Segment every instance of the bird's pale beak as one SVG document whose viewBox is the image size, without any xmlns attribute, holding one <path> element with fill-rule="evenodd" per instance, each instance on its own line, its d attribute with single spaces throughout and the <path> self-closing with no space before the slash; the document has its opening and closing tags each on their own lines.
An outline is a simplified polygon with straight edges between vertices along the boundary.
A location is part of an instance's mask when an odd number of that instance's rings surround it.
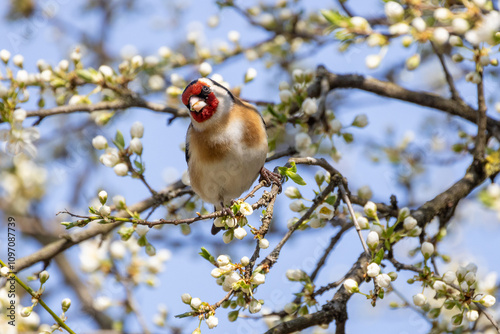
<svg viewBox="0 0 500 334">
<path fill-rule="evenodd" d="M 199 112 L 207 105 L 203 99 L 197 96 L 191 96 L 189 100 L 189 104 L 190 108 L 189 109 L 198 113 Z"/>
</svg>

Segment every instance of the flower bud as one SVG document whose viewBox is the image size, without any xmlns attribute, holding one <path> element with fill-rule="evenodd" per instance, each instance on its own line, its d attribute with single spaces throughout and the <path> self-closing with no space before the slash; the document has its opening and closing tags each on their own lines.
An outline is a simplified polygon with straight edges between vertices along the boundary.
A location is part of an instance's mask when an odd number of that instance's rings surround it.
<svg viewBox="0 0 500 334">
<path fill-rule="evenodd" d="M 424 305 L 426 302 L 426 297 L 421 293 L 418 294 L 413 296 L 413 301 L 415 305 L 420 307 Z"/>
<path fill-rule="evenodd" d="M 473 322 L 477 320 L 479 316 L 478 311 L 474 310 L 469 310 L 471 311 L 466 312 L 466 317 L 468 321 Z"/>
<path fill-rule="evenodd" d="M 364 209 L 364 211 L 367 216 L 371 218 L 373 218 L 377 217 L 377 208 L 376 204 L 371 201 L 369 201 L 365 204 Z"/>
<path fill-rule="evenodd" d="M 490 307 L 494 305 L 496 301 L 496 298 L 494 296 L 488 295 L 484 295 L 486 296 L 482 297 L 480 301 L 479 301 L 482 305 L 486 307 Z"/>
<path fill-rule="evenodd" d="M 243 228 L 241 227 L 239 227 L 234 230 L 234 237 L 240 240 L 241 240 L 247 235 L 247 231 Z"/>
<path fill-rule="evenodd" d="M 267 249 L 269 246 L 269 241 L 266 239 L 264 238 L 259 240 L 259 247 L 262 249 Z"/>
<path fill-rule="evenodd" d="M 346 279 L 343 284 L 344 287 L 348 293 L 352 293 L 359 292 L 358 284 L 355 280 L 351 279 Z"/>
<path fill-rule="evenodd" d="M 436 280 L 433 285 L 433 289 L 437 291 L 438 292 L 445 292 L 447 290 L 447 286 L 444 282 Z"/>
<path fill-rule="evenodd" d="M 121 209 L 125 207 L 126 205 L 126 201 L 124 197 L 120 195 L 117 195 L 113 197 L 113 203 L 116 207 L 117 209 Z"/>
<path fill-rule="evenodd" d="M 143 146 L 141 140 L 138 138 L 136 137 L 131 140 L 129 147 L 130 148 L 132 152 L 136 153 L 137 155 L 141 155 L 143 150 Z"/>
<path fill-rule="evenodd" d="M 212 67 L 209 63 L 205 62 L 204 62 L 199 65 L 199 73 L 204 77 L 208 76 L 212 71 Z"/>
<path fill-rule="evenodd" d="M 124 163 L 119 163 L 114 166 L 114 172 L 119 176 L 126 176 L 128 173 L 128 166 Z"/>
<path fill-rule="evenodd" d="M 379 242 L 379 236 L 377 232 L 373 231 L 372 231 L 368 234 L 367 239 L 367 245 L 373 250 L 376 248 Z"/>
<path fill-rule="evenodd" d="M 12 58 L 14 65 L 21 68 L 23 67 L 24 57 L 22 55 L 18 54 Z"/>
<path fill-rule="evenodd" d="M 142 56 L 138 55 L 136 55 L 131 58 L 131 65 L 133 69 L 136 69 L 142 66 L 143 66 L 144 62 Z"/>
<path fill-rule="evenodd" d="M 62 300 L 62 304 L 61 302 L 63 312 L 67 312 L 68 308 L 69 309 L 71 305 L 71 300 L 68 298 L 66 298 Z"/>
<path fill-rule="evenodd" d="M 360 216 L 361 217 L 357 217 L 357 221 L 361 229 L 369 229 L 370 227 L 368 219 L 366 217 Z"/>
<path fill-rule="evenodd" d="M 425 259 L 427 259 L 431 257 L 431 256 L 434 252 L 434 246 L 432 243 L 428 242 L 424 242 L 421 247 L 421 251 Z"/>
<path fill-rule="evenodd" d="M 189 293 L 185 293 L 181 295 L 182 302 L 186 304 L 190 304 L 192 299 L 192 298 Z"/>
<path fill-rule="evenodd" d="M 448 271 L 444 273 L 443 277 L 443 281 L 448 284 L 453 284 L 457 277 L 456 276 L 455 272 L 451 271 Z"/>
<path fill-rule="evenodd" d="M 380 55 L 376 54 L 371 54 L 373 55 L 368 55 L 365 59 L 365 63 L 367 68 L 372 69 L 378 68 L 381 62 L 382 58 Z"/>
<path fill-rule="evenodd" d="M 5 266 L 0 269 L 0 276 L 5 277 L 9 276 L 10 275 L 10 271 L 8 267 L 6 266 Z"/>
<path fill-rule="evenodd" d="M 22 317 L 27 317 L 31 315 L 32 311 L 32 307 L 24 307 L 21 311 L 20 313 Z"/>
<path fill-rule="evenodd" d="M 405 217 L 403 224 L 404 229 L 408 231 L 410 231 L 414 229 L 417 225 L 417 223 L 418 223 L 416 219 L 410 216 L 406 218 Z"/>
<path fill-rule="evenodd" d="M 367 126 L 368 124 L 367 114 L 362 114 L 361 115 L 357 115 L 352 123 L 352 126 L 363 128 Z"/>
<path fill-rule="evenodd" d="M 372 278 L 378 276 L 380 273 L 380 268 L 378 264 L 376 263 L 372 263 L 368 265 L 367 270 L 367 275 Z"/>
<path fill-rule="evenodd" d="M 92 139 L 92 144 L 95 149 L 100 150 L 106 149 L 109 146 L 105 137 L 101 135 L 98 135 Z"/>
<path fill-rule="evenodd" d="M 102 205 L 99 209 L 99 212 L 102 217 L 106 217 L 110 215 L 111 211 L 110 207 L 106 205 Z"/>
<path fill-rule="evenodd" d="M 205 321 L 209 329 L 212 329 L 218 325 L 218 318 L 216 318 L 216 317 L 212 315 L 208 317 L 209 318 Z"/>
<path fill-rule="evenodd" d="M 103 190 L 98 193 L 98 197 L 101 204 L 104 205 L 106 203 L 108 196 L 107 192 Z"/>
<path fill-rule="evenodd" d="M 9 60 L 11 56 L 11 54 L 8 50 L 2 49 L 0 52 L 0 59 L 5 63 L 7 63 Z"/>
<path fill-rule="evenodd" d="M 297 188 L 293 186 L 290 186 L 286 188 L 284 194 L 289 198 L 293 199 L 297 199 L 302 198 L 302 196 L 300 192 Z"/>
<path fill-rule="evenodd" d="M 249 68 L 245 74 L 244 78 L 244 82 L 247 83 L 255 79 L 256 75 L 257 75 L 257 71 L 253 68 Z"/>
<path fill-rule="evenodd" d="M 39 273 L 39 279 L 41 284 L 43 284 L 48 280 L 50 276 L 48 272 L 45 270 Z"/>
<path fill-rule="evenodd" d="M 465 275 L 464 279 L 465 281 L 469 286 L 475 283 L 476 281 L 476 276 L 474 272 L 469 272 Z"/>
<path fill-rule="evenodd" d="M 305 115 L 311 116 L 312 115 L 316 113 L 318 109 L 315 99 L 311 98 L 307 98 L 303 101 L 302 105 L 302 109 Z"/>
<path fill-rule="evenodd" d="M 384 10 L 387 17 L 391 22 L 397 22 L 403 19 L 404 13 L 404 8 L 398 3 L 394 1 L 388 1 L 385 5 Z"/>
<path fill-rule="evenodd" d="M 420 56 L 419 54 L 415 54 L 407 59 L 406 64 L 406 68 L 410 71 L 411 71 L 417 68 L 420 64 Z"/>
<path fill-rule="evenodd" d="M 133 123 L 131 127 L 130 132 L 132 138 L 142 138 L 144 133 L 144 127 L 142 123 L 138 121 L 137 121 Z"/>
<path fill-rule="evenodd" d="M 99 72 L 107 79 L 112 77 L 114 73 L 111 67 L 110 67 L 106 65 L 101 65 L 99 68 Z"/>
<path fill-rule="evenodd" d="M 250 313 L 254 314 L 260 311 L 262 306 L 258 301 L 259 300 L 254 299 L 250 302 L 249 309 Z"/>
<path fill-rule="evenodd" d="M 202 304 L 202 302 L 200 298 L 192 298 L 190 302 L 191 307 L 195 308 L 193 309 L 198 309 Z"/>
<path fill-rule="evenodd" d="M 246 266 L 250 263 L 250 259 L 246 256 L 245 256 L 241 258 L 240 262 L 242 266 Z"/>
<path fill-rule="evenodd" d="M 375 277 L 375 283 L 382 288 L 388 288 L 391 282 L 392 281 L 390 276 L 386 274 L 381 274 Z"/>
</svg>

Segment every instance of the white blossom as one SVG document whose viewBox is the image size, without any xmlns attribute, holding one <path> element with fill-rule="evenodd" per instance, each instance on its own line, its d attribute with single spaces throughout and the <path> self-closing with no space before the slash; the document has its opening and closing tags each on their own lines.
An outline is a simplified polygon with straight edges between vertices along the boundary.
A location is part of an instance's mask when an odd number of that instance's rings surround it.
<svg viewBox="0 0 500 334">
<path fill-rule="evenodd" d="M 254 299 L 250 302 L 249 309 L 250 313 L 254 314 L 260 311 L 262 306 L 258 301 L 259 300 Z"/>
<path fill-rule="evenodd" d="M 123 241 L 119 240 L 114 240 L 110 245 L 110 254 L 113 258 L 118 259 L 122 259 L 125 257 L 126 253 L 126 247 Z"/>
<path fill-rule="evenodd" d="M 315 99 L 311 98 L 306 98 L 303 102 L 302 107 L 304 114 L 310 116 L 316 113 L 318 108 Z"/>
<path fill-rule="evenodd" d="M 379 235 L 378 233 L 374 231 L 370 231 L 367 237 L 367 239 L 366 241 L 368 246 L 373 249 L 378 245 L 379 241 Z"/>
<path fill-rule="evenodd" d="M 40 75 L 40 79 L 45 82 L 49 82 L 52 78 L 52 71 L 48 69 L 44 70 L 43 70 Z"/>
<path fill-rule="evenodd" d="M 63 71 L 66 72 L 68 70 L 69 66 L 69 61 L 65 59 L 62 59 L 58 64 L 58 68 Z"/>
<path fill-rule="evenodd" d="M 446 29 L 442 27 L 437 27 L 439 28 L 434 29 L 433 36 L 435 42 L 441 45 L 446 43 L 448 41 L 449 37 L 449 33 Z"/>
<path fill-rule="evenodd" d="M 358 292 L 359 291 L 358 284 L 355 280 L 351 279 L 346 279 L 343 284 L 344 287 L 347 292 L 350 293 Z"/>
<path fill-rule="evenodd" d="M 249 264 L 250 263 L 250 259 L 246 256 L 245 256 L 243 257 L 242 257 L 240 261 L 241 265 L 245 266 Z"/>
<path fill-rule="evenodd" d="M 368 265 L 367 270 L 367 275 L 372 278 L 378 276 L 380 273 L 380 268 L 378 264 L 376 263 L 372 263 Z"/>
<path fill-rule="evenodd" d="M 115 166 L 118 162 L 119 161 L 118 150 L 115 148 L 108 147 L 107 149 L 106 147 L 105 153 L 101 155 L 99 159 L 101 163 L 107 167 L 111 167 Z"/>
<path fill-rule="evenodd" d="M 246 202 L 242 202 L 244 203 L 241 203 L 239 211 L 242 215 L 247 216 L 251 215 L 253 213 L 253 209 L 251 205 L 248 203 Z"/>
<path fill-rule="evenodd" d="M 154 91 L 158 91 L 163 89 L 165 86 L 165 81 L 161 75 L 155 74 L 156 75 L 152 75 L 148 80 L 148 84 L 150 88 Z"/>
<path fill-rule="evenodd" d="M 114 166 L 114 171 L 116 175 L 121 176 L 126 176 L 128 173 L 128 166 L 124 163 L 119 163 Z"/>
<path fill-rule="evenodd" d="M 259 285 L 265 283 L 265 275 L 261 273 L 257 273 L 259 274 L 254 275 L 252 279 L 252 283 L 256 285 Z"/>
<path fill-rule="evenodd" d="M 19 108 L 21 109 L 16 109 L 13 113 L 13 118 L 14 122 L 21 123 L 24 121 L 27 115 L 27 112 L 23 109 Z"/>
<path fill-rule="evenodd" d="M 259 247 L 262 249 L 267 249 L 269 246 L 269 241 L 266 239 L 264 238 L 259 240 Z"/>
<path fill-rule="evenodd" d="M 161 46 L 158 50 L 158 54 L 163 58 L 170 58 L 172 54 L 172 53 L 171 49 L 165 46 Z"/>
<path fill-rule="evenodd" d="M 103 311 L 110 307 L 112 305 L 112 301 L 109 297 L 103 296 L 98 296 L 93 302 L 93 306 L 96 310 L 101 311 Z"/>
<path fill-rule="evenodd" d="M 391 282 L 391 278 L 389 275 L 385 274 L 381 274 L 375 277 L 375 283 L 379 286 L 383 288 L 388 288 Z"/>
<path fill-rule="evenodd" d="M 384 10 L 387 17 L 392 21 L 398 21 L 402 19 L 404 14 L 404 8 L 398 3 L 394 1 L 388 1 L 385 5 Z"/>
<path fill-rule="evenodd" d="M 333 206 L 327 203 L 322 203 L 321 205 L 317 207 L 316 211 L 318 216 L 318 218 L 323 219 L 329 220 L 333 218 L 335 211 L 333 210 L 335 210 Z"/>
<path fill-rule="evenodd" d="M 473 322 L 477 320 L 479 316 L 478 311 L 474 310 L 470 310 L 466 312 L 466 317 L 468 321 Z"/>
<path fill-rule="evenodd" d="M 99 192 L 98 195 L 99 200 L 102 204 L 106 203 L 108 196 L 107 192 L 103 190 Z"/>
<path fill-rule="evenodd" d="M 22 55 L 18 54 L 12 58 L 12 60 L 15 66 L 17 66 L 21 68 L 23 67 L 24 57 Z"/>
<path fill-rule="evenodd" d="M 133 69 L 136 69 L 142 66 L 143 66 L 144 62 L 142 56 L 138 55 L 136 55 L 131 58 L 131 65 Z"/>
<path fill-rule="evenodd" d="M 158 57 L 154 55 L 150 55 L 144 58 L 144 63 L 149 67 L 153 67 L 158 65 L 159 61 Z"/>
<path fill-rule="evenodd" d="M 368 119 L 366 114 L 361 114 L 356 116 L 352 124 L 354 126 L 361 128 L 366 127 L 368 124 Z"/>
<path fill-rule="evenodd" d="M 214 268 L 211 272 L 211 276 L 215 278 L 217 278 L 221 277 L 223 273 L 222 272 L 219 268 Z"/>
<path fill-rule="evenodd" d="M 297 199 L 302 197 L 302 196 L 300 192 L 297 187 L 292 186 L 290 186 L 286 188 L 284 193 L 285 195 L 286 196 L 291 199 Z"/>
<path fill-rule="evenodd" d="M 410 231 L 416 227 L 418 222 L 417 221 L 416 219 L 410 216 L 409 216 L 404 219 L 403 226 L 407 231 Z"/>
<path fill-rule="evenodd" d="M 301 200 L 296 200 L 291 203 L 290 203 L 289 207 L 291 211 L 295 212 L 299 212 L 303 210 L 304 210 L 305 207 L 303 201 Z"/>
<path fill-rule="evenodd" d="M 209 318 L 205 321 L 209 329 L 211 329 L 215 328 L 218 324 L 218 318 L 216 318 L 216 317 L 212 315 L 208 317 Z"/>
<path fill-rule="evenodd" d="M 464 279 L 467 284 L 470 285 L 474 284 L 476 281 L 476 277 L 475 273 L 471 271 L 472 272 L 468 272 L 465 276 Z"/>
<path fill-rule="evenodd" d="M 367 216 L 370 217 L 375 217 L 377 214 L 377 207 L 375 203 L 371 201 L 369 201 L 365 204 L 364 209 L 364 211 Z"/>
<path fill-rule="evenodd" d="M 240 38 L 240 34 L 239 32 L 235 30 L 232 30 L 228 32 L 228 36 L 227 34 L 229 40 L 234 43 L 238 43 Z"/>
<path fill-rule="evenodd" d="M 439 292 L 445 292 L 447 290 L 447 286 L 444 282 L 436 280 L 433 285 L 434 290 L 438 291 Z"/>
<path fill-rule="evenodd" d="M 416 306 L 423 306 L 426 302 L 426 296 L 421 293 L 418 294 L 413 296 L 413 301 Z"/>
<path fill-rule="evenodd" d="M 455 33 L 459 34 L 463 34 L 467 32 L 470 28 L 468 21 L 462 18 L 454 18 L 452 22 L 452 26 Z"/>
<path fill-rule="evenodd" d="M 290 269 L 286 271 L 286 277 L 291 281 L 299 281 L 305 278 L 306 277 L 306 273 L 303 271 L 299 269 Z"/>
<path fill-rule="evenodd" d="M 311 138 L 307 133 L 301 132 L 295 136 L 295 148 L 300 152 L 305 151 L 309 148 L 312 143 L 312 139 Z"/>
<path fill-rule="evenodd" d="M 92 139 L 92 144 L 95 149 L 100 150 L 106 149 L 108 146 L 107 140 L 104 136 L 100 135 L 98 135 Z"/>
<path fill-rule="evenodd" d="M 428 259 L 434 252 L 434 246 L 432 243 L 428 242 L 424 242 L 421 247 L 421 251 L 424 257 L 424 258 Z"/>
<path fill-rule="evenodd" d="M 420 17 L 416 17 L 412 20 L 411 24 L 418 32 L 422 32 L 425 31 L 427 26 L 425 21 Z"/>
<path fill-rule="evenodd" d="M 376 68 L 380 65 L 382 58 L 380 55 L 376 54 L 371 54 L 373 55 L 368 55 L 365 60 L 365 65 L 366 63 L 367 68 L 371 69 L 375 69 Z"/>
<path fill-rule="evenodd" d="M 6 266 L 5 266 L 0 269 L 0 276 L 5 277 L 9 276 L 10 275 L 10 271 L 8 267 Z"/>
<path fill-rule="evenodd" d="M 444 273 L 443 277 L 443 281 L 448 284 L 453 284 L 457 278 L 455 272 L 451 271 L 448 271 Z"/>
<path fill-rule="evenodd" d="M 106 205 L 102 205 L 99 209 L 99 212 L 101 216 L 106 217 L 110 215 L 111 211 L 110 207 Z"/>
<path fill-rule="evenodd" d="M 143 150 L 143 146 L 141 141 L 139 138 L 135 137 L 131 140 L 129 147 L 131 151 L 139 155 L 141 155 Z"/>
<path fill-rule="evenodd" d="M 221 255 L 217 257 L 217 262 L 219 266 L 223 266 L 228 265 L 231 261 L 230 257 L 226 255 Z"/>
<path fill-rule="evenodd" d="M 209 63 L 205 62 L 204 62 L 199 65 L 199 69 L 198 69 L 200 74 L 204 77 L 208 76 L 212 71 L 212 67 Z"/>
<path fill-rule="evenodd" d="M 241 227 L 239 227 L 234 230 L 234 237 L 241 240 L 242 239 L 247 235 L 247 231 L 243 228 Z"/>
<path fill-rule="evenodd" d="M 181 295 L 181 299 L 183 303 L 188 304 L 190 304 L 192 299 L 192 298 L 189 293 L 185 293 Z"/>
<path fill-rule="evenodd" d="M 28 82 L 29 78 L 28 72 L 25 70 L 19 70 L 16 75 L 16 81 L 18 81 L 20 83 L 26 84 Z"/>
<path fill-rule="evenodd" d="M 339 133 L 342 128 L 342 123 L 337 119 L 333 119 L 330 123 L 330 128 L 333 133 Z"/>
<path fill-rule="evenodd" d="M 481 298 L 480 302 L 483 306 L 488 307 L 489 307 L 493 306 L 496 302 L 496 298 L 494 296 L 490 295 L 485 295 L 485 296 Z"/>
<path fill-rule="evenodd" d="M 465 268 L 468 272 L 470 272 L 477 273 L 477 269 L 478 269 L 477 265 L 475 263 L 471 262 L 472 263 L 467 264 Z"/>
<path fill-rule="evenodd" d="M 212 28 L 214 28 L 218 26 L 219 24 L 219 17 L 217 15 L 213 15 L 209 17 L 207 21 L 207 25 Z"/>
<path fill-rule="evenodd" d="M 191 307 L 195 308 L 193 309 L 197 309 L 201 306 L 202 302 L 201 299 L 196 297 L 197 298 L 192 298 L 190 302 Z"/>
<path fill-rule="evenodd" d="M 368 219 L 366 217 L 360 216 L 361 217 L 357 217 L 357 222 L 361 229 L 369 229 L 370 226 L 369 223 Z"/>
<path fill-rule="evenodd" d="M 102 65 L 99 67 L 99 71 L 104 77 L 105 78 L 111 78 L 114 74 L 113 69 L 110 67 L 106 65 Z"/>
<path fill-rule="evenodd" d="M 137 225 L 135 229 L 135 232 L 141 237 L 145 236 L 149 231 L 150 229 L 151 228 L 146 225 L 144 225 L 140 224 L 142 225 Z"/>
<path fill-rule="evenodd" d="M 257 72 L 255 68 L 248 68 L 248 69 L 244 77 L 244 80 L 245 82 L 249 82 L 253 80 L 257 76 Z"/>
<path fill-rule="evenodd" d="M 144 133 L 144 127 L 142 123 L 138 121 L 137 121 L 133 123 L 130 130 L 130 135 L 131 133 L 132 138 L 142 138 Z"/>
<path fill-rule="evenodd" d="M 282 103 L 289 103 L 291 100 L 293 96 L 293 95 L 290 90 L 286 89 L 284 89 L 279 92 L 279 96 Z"/>
<path fill-rule="evenodd" d="M 11 56 L 11 54 L 8 50 L 2 49 L 0 52 L 0 58 L 3 62 L 7 63 L 9 60 Z"/>
<path fill-rule="evenodd" d="M 433 14 L 434 18 L 439 21 L 444 21 L 449 20 L 452 15 L 452 14 L 449 9 L 444 7 L 440 7 L 435 10 Z"/>
<path fill-rule="evenodd" d="M 389 33 L 393 35 L 403 35 L 409 33 L 410 29 L 408 24 L 403 22 L 399 22 L 399 23 L 394 24 L 389 27 Z"/>
</svg>

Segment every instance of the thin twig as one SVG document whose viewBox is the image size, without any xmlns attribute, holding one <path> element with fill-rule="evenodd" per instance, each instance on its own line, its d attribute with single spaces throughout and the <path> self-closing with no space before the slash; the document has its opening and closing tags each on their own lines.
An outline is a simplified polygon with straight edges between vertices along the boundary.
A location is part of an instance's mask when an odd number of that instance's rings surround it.
<svg viewBox="0 0 500 334">
<path fill-rule="evenodd" d="M 495 328 L 499 334 L 500 334 L 500 327 L 496 321 L 490 313 L 486 311 L 485 307 L 479 303 L 475 303 L 477 307 L 482 311 L 480 312 L 486 316 L 486 317 L 491 323 Z"/>
<path fill-rule="evenodd" d="M 485 101 L 483 81 L 483 73 L 482 68 L 479 72 L 480 77 L 480 81 L 477 85 L 477 102 L 478 106 L 477 113 L 477 125 L 478 127 L 473 156 L 475 161 L 482 162 L 484 158 L 487 139 L 487 135 L 486 131 L 487 125 L 487 120 L 486 111 L 487 109 Z"/>
<path fill-rule="evenodd" d="M 444 57 L 442 53 L 436 46 L 433 42 L 430 42 L 432 47 L 440 62 L 444 72 L 446 80 L 448 84 L 452 99 L 461 102 L 463 102 L 454 83 L 453 77 L 451 75 L 446 65 Z"/>
</svg>

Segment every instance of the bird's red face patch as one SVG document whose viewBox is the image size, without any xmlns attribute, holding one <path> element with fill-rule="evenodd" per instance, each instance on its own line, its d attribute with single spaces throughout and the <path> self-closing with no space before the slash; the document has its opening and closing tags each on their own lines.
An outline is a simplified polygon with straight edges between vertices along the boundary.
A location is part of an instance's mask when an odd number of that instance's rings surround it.
<svg viewBox="0 0 500 334">
<path fill-rule="evenodd" d="M 182 95 L 182 101 L 185 106 L 190 109 L 189 101 L 192 96 L 197 96 L 203 99 L 206 104 L 207 105 L 197 112 L 198 111 L 189 110 L 193 119 L 200 123 L 205 121 L 211 117 L 216 111 L 219 102 L 214 93 L 209 90 L 209 94 L 205 93 L 204 87 L 209 87 L 206 83 L 199 81 L 194 82 L 187 86 Z"/>
</svg>

